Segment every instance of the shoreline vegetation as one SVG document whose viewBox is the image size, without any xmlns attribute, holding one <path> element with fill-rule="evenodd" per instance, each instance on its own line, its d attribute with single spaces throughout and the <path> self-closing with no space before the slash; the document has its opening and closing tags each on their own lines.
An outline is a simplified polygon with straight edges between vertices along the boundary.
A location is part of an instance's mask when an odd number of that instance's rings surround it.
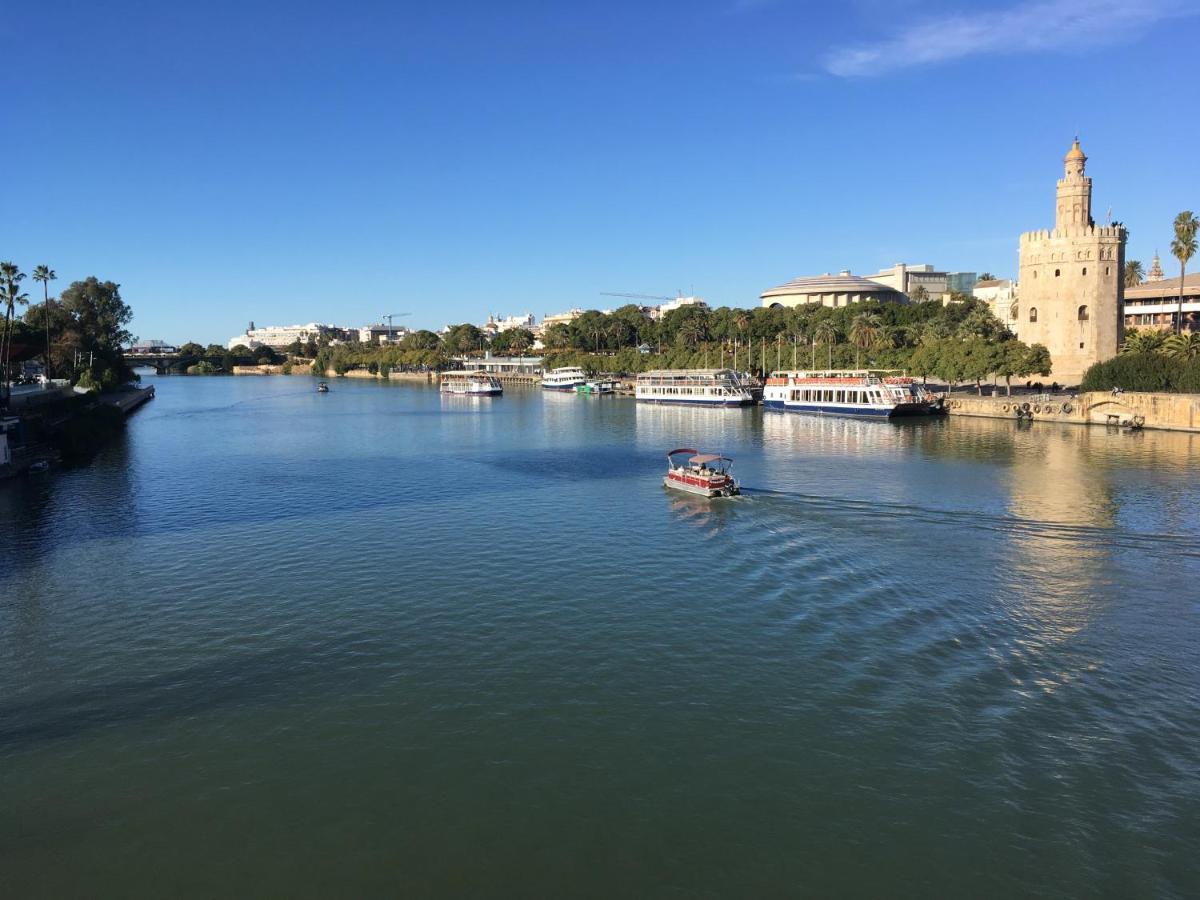
<svg viewBox="0 0 1200 900">
<path fill-rule="evenodd" d="M 820 306 L 781 308 L 685 307 L 671 311 L 659 321 L 648 320 L 634 304 L 606 313 L 589 310 L 570 323 L 552 325 L 543 336 L 544 368 L 578 365 L 590 374 L 609 373 L 632 375 L 653 369 L 729 367 L 762 375 L 777 368 L 856 368 L 903 369 L 918 377 L 940 379 L 952 388 L 968 383 L 981 393 L 983 381 L 995 375 L 1007 381 L 1049 374 L 1051 361 L 1045 347 L 1021 343 L 995 318 L 985 304 L 964 294 L 946 305 L 936 301 L 896 304 L 870 302 L 836 309 Z M 203 346 L 192 341 L 179 348 L 189 374 L 231 373 L 237 364 L 280 366 L 309 366 L 314 374 L 342 374 L 360 368 L 385 378 L 394 372 L 438 372 L 457 366 L 453 359 L 481 357 L 488 351 L 499 356 L 528 354 L 535 338 L 526 329 L 511 329 L 489 338 L 473 325 L 460 323 L 443 336 L 430 331 L 414 331 L 396 345 L 294 343 L 282 353 L 266 348 Z"/>
</svg>

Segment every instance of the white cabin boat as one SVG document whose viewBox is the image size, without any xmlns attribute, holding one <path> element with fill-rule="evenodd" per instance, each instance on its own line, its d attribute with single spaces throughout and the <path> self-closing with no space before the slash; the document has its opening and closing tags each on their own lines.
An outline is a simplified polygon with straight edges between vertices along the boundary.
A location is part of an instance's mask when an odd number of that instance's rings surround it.
<svg viewBox="0 0 1200 900">
<path fill-rule="evenodd" d="M 701 405 L 706 406 L 733 407 L 754 405 L 755 399 L 749 387 L 730 369 L 680 370 L 657 370 L 637 375 L 635 395 L 637 401 L 649 403 Z"/>
<path fill-rule="evenodd" d="M 542 378 L 542 389 L 569 392 L 575 391 L 576 387 L 587 383 L 587 378 L 582 367 L 560 367 L 545 373 Z"/>
<path fill-rule="evenodd" d="M 818 371 L 779 371 L 771 373 L 764 388 L 763 403 L 765 408 L 781 411 L 828 415 L 879 418 L 929 415 L 943 412 L 942 404 L 912 378 L 895 373 L 867 370 L 822 370 Z"/>
<path fill-rule="evenodd" d="M 584 395 L 599 395 L 615 393 L 617 386 L 617 380 L 607 379 L 589 381 L 575 388 L 576 393 Z"/>
<path fill-rule="evenodd" d="M 482 370 L 472 372 L 444 372 L 440 377 L 440 389 L 441 393 L 471 396 L 500 396 L 503 391 L 502 383 L 494 376 Z"/>
</svg>

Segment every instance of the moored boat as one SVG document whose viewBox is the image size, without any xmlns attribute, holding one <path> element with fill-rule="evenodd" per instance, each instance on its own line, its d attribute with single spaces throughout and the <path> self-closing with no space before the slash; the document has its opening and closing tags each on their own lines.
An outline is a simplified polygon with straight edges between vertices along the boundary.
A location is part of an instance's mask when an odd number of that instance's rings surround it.
<svg viewBox="0 0 1200 900">
<path fill-rule="evenodd" d="M 499 379 L 489 373 L 481 371 L 446 372 L 441 374 L 439 388 L 442 393 L 469 396 L 500 396 L 503 391 L 503 386 Z"/>
<path fill-rule="evenodd" d="M 755 400 L 751 392 L 736 373 L 729 369 L 701 369 L 681 370 L 659 370 L 642 373 L 637 376 L 635 396 L 639 402 L 666 404 L 683 404 L 724 407 L 733 407 L 753 405 Z"/>
<path fill-rule="evenodd" d="M 681 448 L 667 452 L 668 468 L 664 481 L 664 486 L 675 490 L 710 498 L 735 496 L 740 493 L 740 487 L 731 474 L 733 460 L 720 454 L 701 453 L 691 448 Z"/>
<path fill-rule="evenodd" d="M 577 394 L 588 395 L 596 395 L 611 394 L 615 392 L 617 385 L 616 380 L 593 380 L 581 385 L 576 386 L 575 390 Z"/>
<path fill-rule="evenodd" d="M 913 378 L 889 372 L 869 370 L 821 370 L 817 371 L 778 371 L 771 374 L 764 387 L 763 404 L 765 408 L 780 411 L 827 415 L 878 418 L 936 415 L 943 411 L 941 403 Z"/>
<path fill-rule="evenodd" d="M 583 369 L 579 367 L 559 367 L 543 374 L 542 381 L 542 389 L 569 392 L 574 392 L 578 386 L 588 383 Z"/>
</svg>

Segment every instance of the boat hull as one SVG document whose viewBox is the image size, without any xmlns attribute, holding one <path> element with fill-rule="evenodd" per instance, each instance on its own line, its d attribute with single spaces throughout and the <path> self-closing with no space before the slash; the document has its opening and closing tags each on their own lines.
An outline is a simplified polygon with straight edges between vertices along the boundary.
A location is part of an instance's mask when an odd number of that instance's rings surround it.
<svg viewBox="0 0 1200 900">
<path fill-rule="evenodd" d="M 775 400 L 764 400 L 764 408 L 776 411 L 826 416 L 836 416 L 856 418 L 880 419 L 937 415 L 937 409 L 931 405 L 922 403 L 900 404 L 893 406 L 874 406 L 870 407 L 832 404 L 820 404 Z"/>
<path fill-rule="evenodd" d="M 659 405 L 688 406 L 695 406 L 729 408 L 741 407 L 754 405 L 753 398 L 727 398 L 709 399 L 687 398 L 672 399 L 648 397 L 636 397 L 637 402 Z"/>
<path fill-rule="evenodd" d="M 543 390 L 560 392 L 566 393 L 575 392 L 576 388 L 584 383 L 580 382 L 578 383 L 560 385 L 550 385 L 543 383 L 542 388 Z"/>
<path fill-rule="evenodd" d="M 734 482 L 731 486 L 717 487 L 706 487 L 701 485 L 689 484 L 667 476 L 663 480 L 664 487 L 677 491 L 711 499 L 734 496 L 740 493 L 740 489 Z"/>
</svg>

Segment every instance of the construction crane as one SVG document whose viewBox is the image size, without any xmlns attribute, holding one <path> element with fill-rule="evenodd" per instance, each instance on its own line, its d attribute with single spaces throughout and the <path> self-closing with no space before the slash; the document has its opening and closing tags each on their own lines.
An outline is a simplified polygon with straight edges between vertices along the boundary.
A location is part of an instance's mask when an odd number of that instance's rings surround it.
<svg viewBox="0 0 1200 900">
<path fill-rule="evenodd" d="M 393 318 L 410 316 L 412 312 L 400 312 L 402 313 L 386 314 L 381 314 L 381 320 L 386 319 L 390 330 L 394 330 L 393 323 Z"/>
<path fill-rule="evenodd" d="M 678 298 L 676 297 L 662 296 L 633 293 L 601 292 L 601 296 L 619 297 L 633 299 L 639 299 L 663 301 L 670 301 Z M 678 294 L 681 298 L 682 293 Z"/>
</svg>

